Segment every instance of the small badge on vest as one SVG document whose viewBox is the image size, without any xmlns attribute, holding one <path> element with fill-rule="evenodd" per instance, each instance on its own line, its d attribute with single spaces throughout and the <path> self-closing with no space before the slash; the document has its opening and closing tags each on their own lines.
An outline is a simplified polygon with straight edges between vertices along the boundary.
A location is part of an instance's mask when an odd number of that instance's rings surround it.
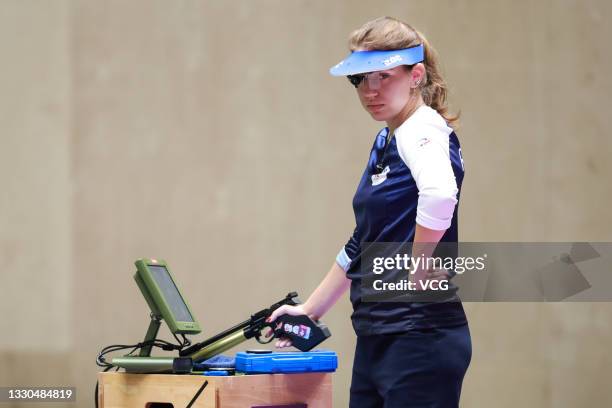
<svg viewBox="0 0 612 408">
<path fill-rule="evenodd" d="M 372 186 L 376 186 L 383 183 L 387 178 L 387 174 L 390 172 L 389 166 L 386 166 L 383 170 L 383 171 L 377 174 L 372 175 L 371 178 L 372 182 Z"/>
</svg>

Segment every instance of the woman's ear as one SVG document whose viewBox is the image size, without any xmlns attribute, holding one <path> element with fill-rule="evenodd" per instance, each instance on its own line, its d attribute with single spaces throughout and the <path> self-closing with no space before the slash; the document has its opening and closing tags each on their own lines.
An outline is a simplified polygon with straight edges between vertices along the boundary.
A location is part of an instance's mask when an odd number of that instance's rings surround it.
<svg viewBox="0 0 612 408">
<path fill-rule="evenodd" d="M 426 71 L 425 67 L 423 63 L 416 63 L 412 68 L 410 72 L 411 78 L 411 88 L 417 88 L 422 85 L 426 82 Z"/>
</svg>

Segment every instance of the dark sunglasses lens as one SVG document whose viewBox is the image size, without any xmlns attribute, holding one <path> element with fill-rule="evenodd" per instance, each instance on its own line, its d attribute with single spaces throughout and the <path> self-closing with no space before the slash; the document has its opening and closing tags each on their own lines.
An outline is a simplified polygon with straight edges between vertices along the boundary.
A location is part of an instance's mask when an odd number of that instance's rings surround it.
<svg viewBox="0 0 612 408">
<path fill-rule="evenodd" d="M 356 88 L 357 88 L 364 78 L 364 75 L 348 75 L 347 77 L 350 83 Z"/>
</svg>

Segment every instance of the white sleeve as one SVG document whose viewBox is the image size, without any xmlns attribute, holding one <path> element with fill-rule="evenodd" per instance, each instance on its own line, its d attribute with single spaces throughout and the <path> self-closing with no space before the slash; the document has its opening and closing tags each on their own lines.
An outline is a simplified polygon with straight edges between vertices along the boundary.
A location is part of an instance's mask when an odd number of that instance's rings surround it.
<svg viewBox="0 0 612 408">
<path fill-rule="evenodd" d="M 458 190 L 449 155 L 449 135 L 440 129 L 432 126 L 424 126 L 409 132 L 404 132 L 396 135 L 398 150 L 400 156 L 410 170 L 419 191 L 416 222 L 424 227 L 435 230 L 445 230 L 450 227 L 455 206 L 457 202 L 456 198 Z"/>
<path fill-rule="evenodd" d="M 336 259 L 336 263 L 342 268 L 344 272 L 347 272 L 350 267 L 352 261 L 349 257 L 345 249 L 345 247 L 342 247 L 342 248 L 337 255 Z"/>
</svg>

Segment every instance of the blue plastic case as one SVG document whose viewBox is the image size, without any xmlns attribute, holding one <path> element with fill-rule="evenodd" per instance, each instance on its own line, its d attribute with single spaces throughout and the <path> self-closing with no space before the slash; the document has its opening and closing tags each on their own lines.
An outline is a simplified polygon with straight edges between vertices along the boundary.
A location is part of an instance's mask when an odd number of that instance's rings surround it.
<svg viewBox="0 0 612 408">
<path fill-rule="evenodd" d="M 238 352 L 236 355 L 236 370 L 247 373 L 293 373 L 316 372 L 332 372 L 336 370 L 338 365 L 336 352 L 327 350 L 317 350 L 306 352 L 275 352 L 264 354 L 256 354 L 244 352 Z"/>
</svg>

